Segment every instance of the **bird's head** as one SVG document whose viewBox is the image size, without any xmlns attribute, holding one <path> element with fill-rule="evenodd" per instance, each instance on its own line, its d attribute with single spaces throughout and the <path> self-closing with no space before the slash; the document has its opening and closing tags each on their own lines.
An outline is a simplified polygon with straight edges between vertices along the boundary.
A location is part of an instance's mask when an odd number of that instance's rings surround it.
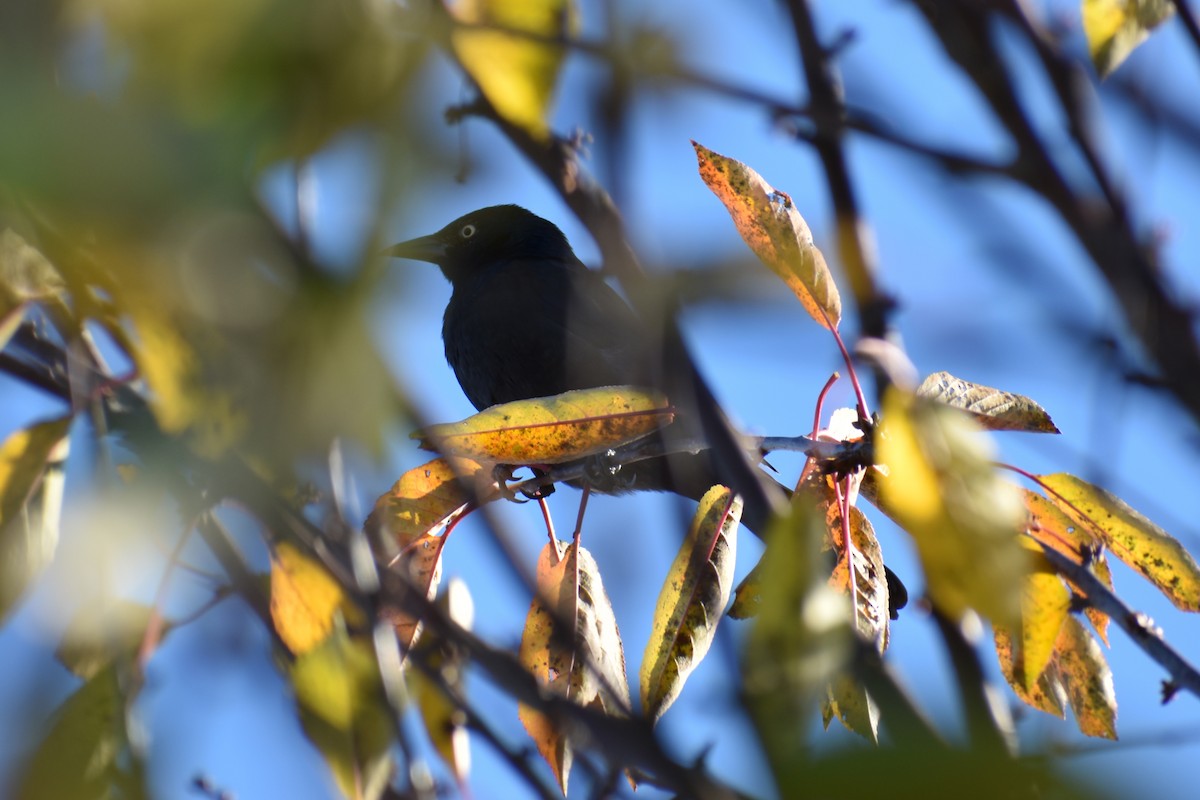
<svg viewBox="0 0 1200 800">
<path fill-rule="evenodd" d="M 384 251 L 385 255 L 436 263 L 452 283 L 471 276 L 495 263 L 519 259 L 554 259 L 573 262 L 576 258 L 564 234 L 552 223 L 516 205 L 503 205 L 483 208 L 463 215 L 435 233 L 393 245 Z"/>
</svg>

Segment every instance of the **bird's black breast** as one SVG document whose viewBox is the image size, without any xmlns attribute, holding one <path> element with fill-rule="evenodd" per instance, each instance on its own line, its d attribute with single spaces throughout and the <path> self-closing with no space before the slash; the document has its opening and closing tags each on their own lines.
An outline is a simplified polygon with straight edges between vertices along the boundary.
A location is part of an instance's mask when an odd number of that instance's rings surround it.
<svg viewBox="0 0 1200 800">
<path fill-rule="evenodd" d="M 641 366 L 640 346 L 644 340 L 638 322 L 624 301 L 598 276 L 581 265 L 557 260 L 511 260 L 496 263 L 454 282 L 452 297 L 442 322 L 446 357 L 470 402 L 479 409 L 502 402 L 553 395 L 573 389 L 636 382 Z"/>
</svg>

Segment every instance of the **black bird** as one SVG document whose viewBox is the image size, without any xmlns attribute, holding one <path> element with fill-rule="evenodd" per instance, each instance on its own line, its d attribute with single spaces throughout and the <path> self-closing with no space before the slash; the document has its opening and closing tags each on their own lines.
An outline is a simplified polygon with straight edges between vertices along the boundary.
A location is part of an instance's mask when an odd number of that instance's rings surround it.
<svg viewBox="0 0 1200 800">
<path fill-rule="evenodd" d="M 503 402 L 555 395 L 570 390 L 622 384 L 658 386 L 647 351 L 654 341 L 653 332 L 606 282 L 577 258 L 563 233 L 554 224 L 518 206 L 504 205 L 480 209 L 458 218 L 434 234 L 396 244 L 385 251 L 387 255 L 435 263 L 452 285 L 452 295 L 442 320 L 445 355 L 469 401 L 479 410 Z M 609 492 L 626 489 L 669 491 L 697 500 L 719 480 L 709 450 L 635 462 L 622 468 L 617 484 L 592 488 Z M 765 502 L 746 502 L 741 521 L 755 534 L 763 535 L 770 515 Z M 673 396 L 678 415 L 670 429 L 700 435 L 699 419 Z"/>
</svg>

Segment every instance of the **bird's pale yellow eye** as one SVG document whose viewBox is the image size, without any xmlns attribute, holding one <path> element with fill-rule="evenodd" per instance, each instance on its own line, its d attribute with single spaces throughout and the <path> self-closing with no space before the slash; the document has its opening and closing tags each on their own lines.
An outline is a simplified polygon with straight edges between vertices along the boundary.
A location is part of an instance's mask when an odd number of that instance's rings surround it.
<svg viewBox="0 0 1200 800">
<path fill-rule="evenodd" d="M 467 224 L 462 227 L 460 231 L 460 237 L 464 239 L 468 239 L 472 237 L 476 234 L 477 230 L 476 226 L 473 224 Z"/>
</svg>

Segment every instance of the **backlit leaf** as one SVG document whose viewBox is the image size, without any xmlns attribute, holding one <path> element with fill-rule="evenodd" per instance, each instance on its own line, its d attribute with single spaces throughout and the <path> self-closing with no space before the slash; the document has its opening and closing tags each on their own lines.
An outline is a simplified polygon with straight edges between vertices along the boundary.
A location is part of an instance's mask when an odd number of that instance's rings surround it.
<svg viewBox="0 0 1200 800">
<path fill-rule="evenodd" d="M 1200 611 L 1200 569 L 1191 555 L 1178 541 L 1114 495 L 1077 477 L 1064 473 L 1049 474 L 1040 479 L 1059 496 L 1051 495 L 1050 500 L 1079 525 L 1105 544 L 1112 554 L 1139 572 L 1151 582 L 1179 608 L 1190 611 Z"/>
<path fill-rule="evenodd" d="M 879 484 L 880 507 L 912 535 L 916 542 L 932 602 L 954 620 L 972 607 L 998 624 L 1015 625 L 1020 615 L 1020 587 L 1030 565 L 1030 554 L 1018 543 L 1023 517 L 1017 488 L 999 479 L 992 464 L 993 454 L 989 440 L 971 419 L 941 404 L 907 395 L 893 388 L 884 399 L 884 426 L 877 442 L 878 460 L 887 466 L 888 477 L 878 470 L 870 478 Z"/>
<path fill-rule="evenodd" d="M 40 423 L 13 433 L 0 446 L 0 620 L 4 617 L 53 558 L 57 549 L 64 477 L 64 469 L 69 441 L 67 437 L 71 420 L 69 416 Z"/>
<path fill-rule="evenodd" d="M 384 494 L 379 497 L 363 526 L 382 557 L 389 558 L 418 538 L 452 522 L 465 512 L 472 501 L 482 504 L 499 495 L 489 469 L 471 459 L 439 457 L 407 472 Z"/>
<path fill-rule="evenodd" d="M 374 652 L 368 642 L 347 636 L 344 629 L 338 629 L 316 646 L 298 657 L 289 669 L 303 730 L 328 763 L 342 795 L 353 800 L 375 800 L 384 793 L 393 768 L 390 750 L 395 730 L 383 689 Z"/>
<path fill-rule="evenodd" d="M 404 576 L 411 587 L 424 594 L 427 599 L 432 600 L 436 597 L 442 574 L 441 554 L 445 541 L 441 536 L 427 534 L 419 537 L 401 551 L 388 566 Z M 385 613 L 395 628 L 402 649 L 406 650 L 415 645 L 420 634 L 421 620 L 402 609 L 386 609 Z"/>
<path fill-rule="evenodd" d="M 810 315 L 822 326 L 836 328 L 841 320 L 841 304 L 839 292 L 821 252 L 814 244 L 811 232 L 789 196 L 773 187 L 748 165 L 712 151 L 693 141 L 702 179 L 726 207 L 743 239 L 755 254 L 792 289 Z"/>
<path fill-rule="evenodd" d="M 557 396 L 511 402 L 490 407 L 460 422 L 433 426 L 413 434 L 424 448 L 464 457 L 512 465 L 536 465 L 560 463 L 594 455 L 644 436 L 673 421 L 673 410 L 661 394 L 627 385 L 570 391 Z"/>
<path fill-rule="evenodd" d="M 1065 717 L 1065 709 L 1068 703 L 1067 693 L 1053 663 L 1038 676 L 1032 683 L 1026 679 L 1024 667 L 1020 651 L 1014 647 L 1013 633 L 1003 626 L 993 626 L 994 640 L 1001 670 L 1006 680 L 1017 696 L 1029 706 L 1061 718 Z"/>
<path fill-rule="evenodd" d="M 928 376 L 916 390 L 918 396 L 934 400 L 970 413 L 983 428 L 990 430 L 1003 430 L 1033 432 L 1060 433 L 1049 415 L 1040 405 L 1030 398 L 962 380 L 943 371 Z"/>
<path fill-rule="evenodd" d="M 332 632 L 339 617 L 353 624 L 362 624 L 362 612 L 346 596 L 341 587 L 321 564 L 288 542 L 281 542 L 274 550 L 271 561 L 271 616 L 279 636 L 292 652 L 298 656 L 308 652 L 321 644 Z"/>
<path fill-rule="evenodd" d="M 1171 0 L 1082 0 L 1082 16 L 1083 26 L 1088 42 L 1089 53 L 1100 78 L 1106 77 L 1122 63 L 1136 47 L 1146 40 L 1153 29 L 1172 15 L 1175 10 Z"/>
<path fill-rule="evenodd" d="M 48 731 L 25 764 L 23 773 L 11 788 L 16 798 L 67 800 L 94 800 L 98 798 L 121 798 L 131 800 L 148 797 L 144 784 L 140 754 L 131 742 L 127 716 L 126 699 L 117 667 L 110 664 L 93 675 L 69 696 L 56 711 Z"/>
<path fill-rule="evenodd" d="M 730 595 L 735 564 L 736 540 L 742 500 L 724 486 L 714 486 L 702 498 L 689 531 L 660 590 L 651 633 L 643 658 L 640 676 L 640 687 L 644 714 L 656 722 L 675 700 L 692 671 L 706 655 Z"/>
<path fill-rule="evenodd" d="M 1080 731 L 1086 735 L 1113 739 L 1117 739 L 1116 722 L 1117 705 L 1111 672 L 1095 639 L 1077 619 L 1068 617 L 1060 633 L 1056 649 L 1056 662 L 1070 699 L 1071 707 Z"/>
<path fill-rule="evenodd" d="M 1032 570 L 1025 580 L 1022 592 L 1022 612 L 1021 621 L 1023 665 L 1027 691 L 1032 691 L 1038 679 L 1050 662 L 1061 628 L 1069 616 L 1070 592 L 1057 574 Z"/>
<path fill-rule="evenodd" d="M 547 139 L 549 132 L 547 118 L 559 72 L 565 53 L 563 46 L 548 40 L 568 35 L 574 28 L 577 11 L 573 0 L 459 0 L 454 8 L 455 16 L 463 22 L 481 27 L 457 27 L 452 34 L 452 46 L 459 61 L 497 112 L 538 139 Z"/>
</svg>

